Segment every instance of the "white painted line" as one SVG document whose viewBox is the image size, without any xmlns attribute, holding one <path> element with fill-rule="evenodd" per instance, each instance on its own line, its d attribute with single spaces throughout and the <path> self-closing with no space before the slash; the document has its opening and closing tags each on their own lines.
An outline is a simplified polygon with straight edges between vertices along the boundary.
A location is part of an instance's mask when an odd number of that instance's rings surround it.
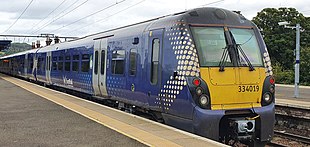
<svg viewBox="0 0 310 147">
<path fill-rule="evenodd" d="M 290 85 L 280 84 L 276 84 L 276 86 L 283 87 L 287 87 L 292 88 L 296 87 L 294 85 Z M 310 89 L 310 86 L 299 86 L 299 88 L 306 89 Z"/>
</svg>

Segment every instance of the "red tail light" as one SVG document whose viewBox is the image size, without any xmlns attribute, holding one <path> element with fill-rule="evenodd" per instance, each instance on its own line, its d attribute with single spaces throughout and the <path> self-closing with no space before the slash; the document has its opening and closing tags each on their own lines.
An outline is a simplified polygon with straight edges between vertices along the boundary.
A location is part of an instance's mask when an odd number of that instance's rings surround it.
<svg viewBox="0 0 310 147">
<path fill-rule="evenodd" d="M 270 83 L 273 84 L 275 84 L 275 80 L 274 77 L 271 77 L 270 79 Z"/>
<path fill-rule="evenodd" d="M 193 83 L 195 86 L 199 86 L 201 82 L 199 79 L 195 79 L 194 78 Z"/>
</svg>

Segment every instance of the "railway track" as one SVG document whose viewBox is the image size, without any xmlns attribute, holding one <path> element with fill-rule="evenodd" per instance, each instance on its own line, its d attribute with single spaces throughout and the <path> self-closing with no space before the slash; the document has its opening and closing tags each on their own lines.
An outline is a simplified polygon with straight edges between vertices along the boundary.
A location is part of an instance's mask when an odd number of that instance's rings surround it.
<svg viewBox="0 0 310 147">
<path fill-rule="evenodd" d="M 310 120 L 310 107 L 298 107 L 286 105 L 276 105 L 275 108 L 276 108 L 275 113 L 280 115 L 284 115 L 291 116 L 297 118 L 306 119 Z"/>
<path fill-rule="evenodd" d="M 299 142 L 305 144 L 310 145 L 310 137 L 306 137 L 302 136 L 289 133 L 278 131 L 276 130 L 274 131 L 275 135 L 280 137 L 285 138 L 296 141 L 297 142 Z"/>
<path fill-rule="evenodd" d="M 276 105 L 275 115 L 276 117 L 276 121 L 274 135 L 274 140 L 270 143 L 267 145 L 277 147 L 290 146 L 310 146 L 310 128 L 309 130 L 310 122 L 310 108 L 297 107 L 285 105 Z M 295 144 L 293 145 L 290 143 L 295 142 Z"/>
<path fill-rule="evenodd" d="M 310 109 L 308 108 L 300 108 L 296 107 L 284 106 L 276 105 L 276 108 L 275 113 L 276 119 L 275 130 L 281 130 L 288 133 L 306 137 L 310 137 L 310 128 L 309 130 L 310 122 Z"/>
</svg>

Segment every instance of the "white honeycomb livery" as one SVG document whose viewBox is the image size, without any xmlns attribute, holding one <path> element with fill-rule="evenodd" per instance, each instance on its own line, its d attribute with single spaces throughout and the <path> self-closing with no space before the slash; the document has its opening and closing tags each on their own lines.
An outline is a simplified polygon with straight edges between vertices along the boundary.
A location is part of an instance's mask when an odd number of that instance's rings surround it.
<svg viewBox="0 0 310 147">
<path fill-rule="evenodd" d="M 270 58 L 268 52 L 265 52 L 263 55 L 265 56 L 263 57 L 264 63 L 266 76 L 269 76 L 273 75 L 271 63 Z M 267 51 L 267 49 L 265 50 Z"/>
<path fill-rule="evenodd" d="M 186 78 L 184 77 L 191 76 L 198 76 L 200 75 L 198 55 L 193 41 L 188 29 L 185 24 L 183 20 L 179 20 L 172 23 L 170 27 L 166 31 L 165 33 L 168 38 L 172 48 L 171 48 L 174 52 L 176 60 L 178 61 L 177 70 L 178 76 L 175 77 L 175 80 L 172 75 L 170 78 L 165 84 L 158 95 L 155 102 L 159 108 L 163 108 L 168 111 L 169 109 L 177 97 L 187 84 Z"/>
</svg>

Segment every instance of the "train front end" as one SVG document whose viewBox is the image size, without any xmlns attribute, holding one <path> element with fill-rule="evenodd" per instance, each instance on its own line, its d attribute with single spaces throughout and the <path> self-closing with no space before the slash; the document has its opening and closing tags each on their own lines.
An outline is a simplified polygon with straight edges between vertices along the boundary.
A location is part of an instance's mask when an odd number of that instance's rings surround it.
<svg viewBox="0 0 310 147">
<path fill-rule="evenodd" d="M 185 21 L 188 25 L 196 49 L 198 54 L 200 75 L 197 77 L 187 78 L 189 88 L 194 101 L 197 105 L 194 111 L 194 124 L 195 132 L 201 135 L 232 145 L 235 141 L 239 141 L 249 144 L 263 144 L 271 140 L 273 135 L 275 95 L 275 85 L 269 55 L 263 40 L 256 26 L 251 22 L 243 17 L 242 15 L 221 9 L 198 9 L 188 13 L 187 17 L 185 17 Z"/>
</svg>

